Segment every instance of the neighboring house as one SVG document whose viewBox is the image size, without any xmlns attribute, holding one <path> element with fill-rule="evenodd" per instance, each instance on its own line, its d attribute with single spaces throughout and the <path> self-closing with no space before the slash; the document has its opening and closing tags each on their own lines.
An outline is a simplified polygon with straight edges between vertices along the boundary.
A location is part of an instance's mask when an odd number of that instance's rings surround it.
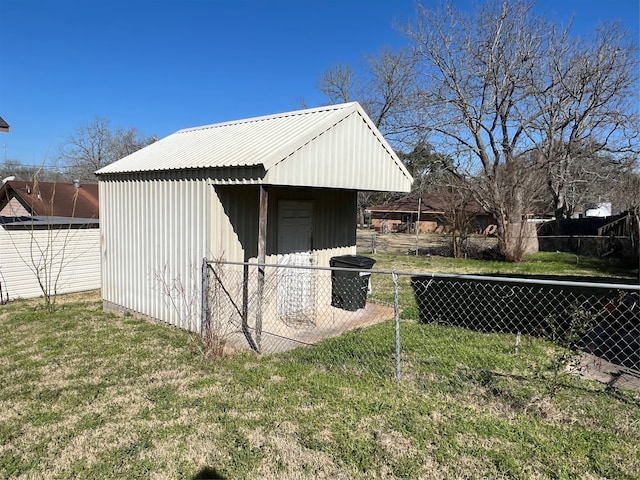
<svg viewBox="0 0 640 480">
<path fill-rule="evenodd" d="M 187 326 L 158 287 L 158 272 L 182 279 L 190 299 L 198 296 L 201 278 L 200 266 L 204 257 L 236 262 L 295 263 L 328 267 L 332 256 L 356 253 L 356 199 L 358 190 L 396 192 L 409 192 L 412 182 L 411 176 L 359 104 L 349 103 L 241 120 L 181 130 L 99 170 L 102 247 L 102 292 L 105 309 L 146 316 L 195 331 L 202 329 L 199 320 L 191 320 Z M 275 296 L 288 294 L 282 289 Z"/>
<path fill-rule="evenodd" d="M 417 196 L 408 196 L 380 205 L 375 205 L 366 209 L 370 212 L 372 226 L 378 232 L 410 232 L 415 233 L 416 227 L 420 233 L 442 233 L 451 230 L 452 202 L 439 195 L 433 194 L 424 194 Z M 480 205 L 475 202 L 470 202 L 464 208 L 463 214 L 473 217 L 472 221 L 473 233 L 493 233 L 496 224 L 492 216 L 483 210 Z"/>
<path fill-rule="evenodd" d="M 99 219 L 98 184 L 87 184 L 56 182 L 40 182 L 8 180 L 0 188 L 0 216 L 53 216 L 57 217 Z"/>
<path fill-rule="evenodd" d="M 78 185 L 58 183 L 13 181 L 6 181 L 0 188 L 0 300 L 4 302 L 12 299 L 37 297 L 42 295 L 41 284 L 53 295 L 100 288 L 100 257 L 99 212 L 97 185 Z"/>
<path fill-rule="evenodd" d="M 0 119 L 0 132 L 9 132 L 9 125 L 1 116 Z"/>
</svg>

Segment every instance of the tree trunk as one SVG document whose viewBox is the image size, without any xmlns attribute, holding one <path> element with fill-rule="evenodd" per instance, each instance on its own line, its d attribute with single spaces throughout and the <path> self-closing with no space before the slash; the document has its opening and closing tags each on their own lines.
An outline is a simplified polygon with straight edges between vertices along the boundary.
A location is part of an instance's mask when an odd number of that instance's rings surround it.
<svg viewBox="0 0 640 480">
<path fill-rule="evenodd" d="M 362 206 L 359 209 L 359 218 L 360 228 L 365 228 L 365 213 L 366 207 Z"/>
<path fill-rule="evenodd" d="M 526 255 L 538 252 L 539 246 L 535 224 L 530 223 L 526 222 L 515 222 L 506 224 L 504 230 L 504 235 L 502 245 L 502 252 L 506 261 L 521 262 Z"/>
</svg>

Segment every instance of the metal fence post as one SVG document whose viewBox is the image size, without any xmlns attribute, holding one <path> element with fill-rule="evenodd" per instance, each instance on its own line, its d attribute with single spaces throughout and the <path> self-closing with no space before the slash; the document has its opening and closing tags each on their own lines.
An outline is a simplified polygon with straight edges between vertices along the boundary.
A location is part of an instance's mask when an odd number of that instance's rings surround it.
<svg viewBox="0 0 640 480">
<path fill-rule="evenodd" d="M 395 342 L 395 375 L 396 381 L 399 381 L 401 377 L 400 362 L 400 334 L 399 311 L 399 299 L 398 276 L 395 270 L 392 273 L 393 284 L 394 294 L 394 320 Z"/>
<path fill-rule="evenodd" d="M 201 274 L 201 319 L 200 334 L 203 335 L 207 326 L 209 317 L 209 306 L 208 297 L 209 285 L 208 264 L 206 256 L 202 261 Z"/>
</svg>

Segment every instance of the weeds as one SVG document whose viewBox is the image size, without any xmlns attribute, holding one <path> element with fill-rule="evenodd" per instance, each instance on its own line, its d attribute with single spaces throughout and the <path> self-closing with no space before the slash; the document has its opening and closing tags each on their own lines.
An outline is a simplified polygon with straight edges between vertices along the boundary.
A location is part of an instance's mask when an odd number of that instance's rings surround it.
<svg viewBox="0 0 640 480">
<path fill-rule="evenodd" d="M 556 395 L 565 378 L 577 369 L 580 363 L 580 356 L 584 348 L 584 340 L 586 336 L 593 328 L 597 321 L 596 314 L 584 305 L 571 305 L 566 313 L 568 319 L 557 316 L 547 317 L 546 335 L 554 344 L 549 350 L 549 356 L 544 360 L 543 364 L 538 366 L 538 370 L 545 383 L 547 394 L 552 397 Z"/>
<path fill-rule="evenodd" d="M 217 359 L 223 356 L 227 340 L 238 328 L 233 315 L 228 315 L 225 307 L 228 300 L 220 282 L 215 282 L 210 285 L 206 282 L 210 267 L 219 278 L 224 278 L 224 263 L 220 260 L 212 262 L 211 266 L 204 264 L 202 270 L 194 265 L 188 269 L 187 279 L 177 274 L 171 274 L 165 266 L 155 273 L 156 283 L 166 303 L 178 318 L 178 324 L 184 329 L 198 332 L 189 334 L 190 345 L 206 359 Z M 203 306 L 202 291 L 204 291 L 206 307 Z"/>
</svg>

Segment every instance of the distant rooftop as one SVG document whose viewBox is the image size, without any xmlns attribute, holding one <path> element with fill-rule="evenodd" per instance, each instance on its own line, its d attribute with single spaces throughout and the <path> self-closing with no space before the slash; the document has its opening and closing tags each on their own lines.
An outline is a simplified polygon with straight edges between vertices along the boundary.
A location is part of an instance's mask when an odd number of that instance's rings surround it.
<svg viewBox="0 0 640 480">
<path fill-rule="evenodd" d="M 79 184 L 77 189 L 73 183 L 20 181 L 8 180 L 0 188 L 0 209 L 3 215 L 21 216 L 25 214 L 35 217 L 59 217 L 85 219 L 99 219 L 98 184 Z M 11 208 L 8 203 L 17 200 L 25 212 L 8 212 Z"/>
</svg>

